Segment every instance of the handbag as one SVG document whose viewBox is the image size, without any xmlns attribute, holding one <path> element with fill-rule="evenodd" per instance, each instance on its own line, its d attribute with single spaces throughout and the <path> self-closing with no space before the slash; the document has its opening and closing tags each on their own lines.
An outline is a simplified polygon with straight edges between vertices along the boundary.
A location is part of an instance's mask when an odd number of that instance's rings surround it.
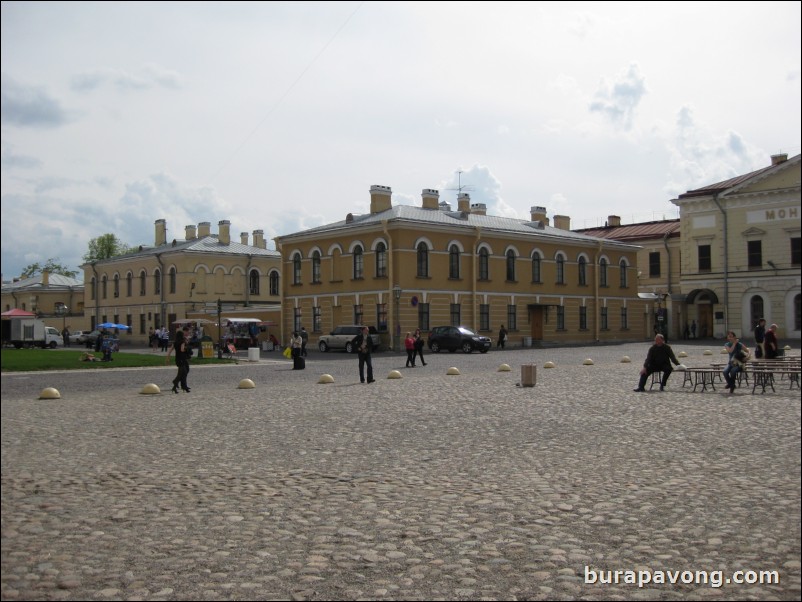
<svg viewBox="0 0 802 602">
<path fill-rule="evenodd" d="M 283 355 L 288 359 L 290 359 L 292 355 L 292 351 L 290 347 L 286 347 L 283 352 Z"/>
</svg>

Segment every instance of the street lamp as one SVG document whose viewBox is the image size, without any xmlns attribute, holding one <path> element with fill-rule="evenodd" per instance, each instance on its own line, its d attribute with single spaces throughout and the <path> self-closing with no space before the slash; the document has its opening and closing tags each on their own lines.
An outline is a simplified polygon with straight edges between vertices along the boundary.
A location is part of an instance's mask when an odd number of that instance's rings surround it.
<svg viewBox="0 0 802 602">
<path fill-rule="evenodd" d="M 395 351 L 401 351 L 401 343 L 400 338 L 401 334 L 400 319 L 400 301 L 402 290 L 399 285 L 395 285 L 393 289 L 395 300 L 394 310 L 395 318 L 394 316 L 395 330 Z"/>
<path fill-rule="evenodd" d="M 55 303 L 54 311 L 57 316 L 62 317 L 63 321 L 62 330 L 62 334 L 66 326 L 66 317 L 69 312 L 69 308 L 62 302 Z"/>
</svg>

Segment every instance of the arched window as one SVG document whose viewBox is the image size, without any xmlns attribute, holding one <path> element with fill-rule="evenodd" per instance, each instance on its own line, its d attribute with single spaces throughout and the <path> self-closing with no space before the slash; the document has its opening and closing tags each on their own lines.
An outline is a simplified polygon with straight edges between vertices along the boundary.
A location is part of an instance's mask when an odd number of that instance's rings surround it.
<svg viewBox="0 0 802 602">
<path fill-rule="evenodd" d="M 417 247 L 417 277 L 429 277 L 428 252 L 428 247 L 424 242 L 420 242 Z"/>
<path fill-rule="evenodd" d="M 510 249 L 506 254 L 506 281 L 515 281 L 516 279 L 515 263 L 516 259 L 514 251 Z"/>
<path fill-rule="evenodd" d="M 601 257 L 599 265 L 599 282 L 600 286 L 604 287 L 608 286 L 607 270 L 608 264 L 607 260 Z"/>
<path fill-rule="evenodd" d="M 91 280 L 90 296 L 91 300 L 95 300 L 96 296 L 96 287 L 97 283 L 95 278 L 93 277 Z"/>
<path fill-rule="evenodd" d="M 251 269 L 249 276 L 249 293 L 252 295 L 260 295 L 260 275 L 257 269 Z"/>
<path fill-rule="evenodd" d="M 119 297 L 120 293 L 120 282 L 119 275 L 115 274 L 114 278 L 113 287 L 113 294 L 115 298 Z"/>
<path fill-rule="evenodd" d="M 279 296 L 279 276 L 278 272 L 274 271 L 270 273 L 270 296 Z"/>
<path fill-rule="evenodd" d="M 140 293 L 139 291 L 140 296 L 145 296 L 146 294 L 146 274 L 145 270 L 141 270 L 139 278 L 140 282 Z"/>
<path fill-rule="evenodd" d="M 104 275 L 101 280 L 101 298 L 106 300 L 107 296 L 107 277 Z"/>
<path fill-rule="evenodd" d="M 363 250 L 361 246 L 357 245 L 353 251 L 353 279 L 362 279 L 364 276 L 364 259 Z"/>
<path fill-rule="evenodd" d="M 161 294 L 161 272 L 157 269 L 154 273 L 154 294 Z"/>
<path fill-rule="evenodd" d="M 454 279 L 460 278 L 460 253 L 459 248 L 455 245 L 451 245 L 449 252 L 449 278 Z"/>
<path fill-rule="evenodd" d="M 565 259 L 563 255 L 559 254 L 556 259 L 556 283 L 561 284 L 565 284 Z"/>
<path fill-rule="evenodd" d="M 537 283 L 541 282 L 541 263 L 542 259 L 539 253 L 535 252 L 532 256 L 532 282 Z"/>
<path fill-rule="evenodd" d="M 625 259 L 621 259 L 619 264 L 620 270 L 620 288 L 628 288 L 628 267 Z"/>
<path fill-rule="evenodd" d="M 293 256 L 293 284 L 301 284 L 301 254 L 296 252 Z"/>
<path fill-rule="evenodd" d="M 375 252 L 376 264 L 376 272 L 375 274 L 377 278 L 383 278 L 387 277 L 387 247 L 383 242 L 379 242 L 376 246 Z"/>
<path fill-rule="evenodd" d="M 171 267 L 169 273 L 169 294 L 176 294 L 177 278 L 177 273 L 175 267 Z"/>
<path fill-rule="evenodd" d="M 481 248 L 479 252 L 479 280 L 489 280 L 489 254 L 487 248 Z"/>
<path fill-rule="evenodd" d="M 580 256 L 578 260 L 578 284 L 581 286 L 587 286 L 587 281 L 586 260 L 584 257 Z"/>
<path fill-rule="evenodd" d="M 132 289 L 133 291 L 133 276 L 131 272 L 129 272 L 126 277 L 126 281 L 127 297 L 131 297 L 133 294 Z"/>
<path fill-rule="evenodd" d="M 757 325 L 759 320 L 764 317 L 764 303 L 763 298 L 759 295 L 753 295 L 750 299 L 750 323 L 753 328 Z"/>
<path fill-rule="evenodd" d="M 315 250 L 312 255 L 312 283 L 321 283 L 321 255 L 319 251 Z"/>
</svg>

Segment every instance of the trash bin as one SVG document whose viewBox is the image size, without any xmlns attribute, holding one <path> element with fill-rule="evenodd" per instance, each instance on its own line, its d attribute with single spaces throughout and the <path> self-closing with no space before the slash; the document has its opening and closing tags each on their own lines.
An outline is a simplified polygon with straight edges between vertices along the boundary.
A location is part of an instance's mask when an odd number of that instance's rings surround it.
<svg viewBox="0 0 802 602">
<path fill-rule="evenodd" d="M 260 358 L 260 347 L 248 347 L 248 361 L 253 362 L 258 362 Z"/>
<path fill-rule="evenodd" d="M 532 347 L 532 340 L 533 340 L 531 336 L 524 336 L 522 340 L 522 346 L 526 348 L 528 348 Z"/>
<path fill-rule="evenodd" d="M 521 366 L 521 386 L 526 387 L 531 387 L 535 386 L 536 382 L 536 364 L 525 364 Z"/>
<path fill-rule="evenodd" d="M 261 350 L 265 352 L 270 351 L 273 344 L 266 340 L 261 342 Z"/>
</svg>

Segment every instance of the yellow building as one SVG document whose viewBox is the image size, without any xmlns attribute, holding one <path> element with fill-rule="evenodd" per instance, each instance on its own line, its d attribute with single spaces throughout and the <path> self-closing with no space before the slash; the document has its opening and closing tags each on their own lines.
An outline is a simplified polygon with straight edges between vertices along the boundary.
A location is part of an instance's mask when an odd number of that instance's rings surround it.
<svg viewBox="0 0 802 602">
<path fill-rule="evenodd" d="M 587 235 L 639 245 L 637 270 L 638 290 L 641 297 L 651 301 L 652 309 L 647 316 L 647 328 L 654 333 L 655 327 L 670 340 L 684 339 L 686 325 L 690 331 L 690 321 L 687 316 L 685 298 L 680 289 L 681 270 L 680 261 L 681 254 L 680 219 L 665 220 L 622 225 L 620 216 L 610 215 L 604 227 L 583 229 L 574 231 Z"/>
<path fill-rule="evenodd" d="M 121 340 L 137 344 L 147 344 L 149 330 L 173 325 L 178 320 L 193 318 L 217 321 L 217 302 L 223 307 L 223 318 L 258 318 L 262 320 L 278 322 L 280 313 L 280 256 L 276 250 L 267 250 L 262 230 L 254 230 L 252 245 L 248 242 L 249 233 L 241 233 L 239 242 L 230 239 L 230 221 L 220 220 L 218 234 L 212 234 L 209 222 L 186 226 L 184 240 L 167 240 L 167 224 L 163 218 L 155 221 L 155 238 L 153 246 L 141 246 L 135 252 L 83 265 L 85 288 L 84 307 L 92 328 L 101 323 L 110 322 L 128 325 L 132 329 L 121 335 Z M 210 326 L 208 334 L 217 340 L 216 326 Z"/>
<path fill-rule="evenodd" d="M 555 215 L 555 227 L 549 225 L 544 207 L 532 207 L 530 221 L 486 215 L 485 204 L 471 204 L 468 194 L 459 194 L 457 211 L 439 200 L 438 190 L 423 189 L 421 206 L 393 205 L 389 186 L 372 186 L 370 213 L 361 215 L 348 214 L 342 221 L 275 238 L 282 258 L 282 323 L 284 334 L 303 326 L 315 334 L 327 333 L 339 324 L 376 325 L 385 345 L 398 350 L 403 333 L 419 328 L 425 332 L 439 325 L 464 325 L 493 338 L 503 324 L 513 345 L 583 343 L 641 340 L 651 335 L 646 329 L 648 304 L 637 297 L 637 246 L 571 232 L 569 218 Z"/>
<path fill-rule="evenodd" d="M 80 280 L 59 274 L 52 274 L 45 271 L 32 277 L 2 284 L 2 306 L 4 312 L 16 308 L 34 313 L 48 325 L 56 328 L 60 331 L 67 325 L 72 331 L 85 329 L 84 308 L 84 284 Z"/>
<path fill-rule="evenodd" d="M 800 244 L 800 156 L 774 155 L 769 167 L 688 192 L 671 201 L 680 208 L 682 251 L 681 290 L 686 299 L 688 317 L 699 322 L 701 330 L 721 339 L 729 329 L 749 340 L 760 317 L 766 318 L 768 324 L 777 323 L 779 339 L 800 341 L 800 268 L 802 264 L 802 251 Z"/>
</svg>

